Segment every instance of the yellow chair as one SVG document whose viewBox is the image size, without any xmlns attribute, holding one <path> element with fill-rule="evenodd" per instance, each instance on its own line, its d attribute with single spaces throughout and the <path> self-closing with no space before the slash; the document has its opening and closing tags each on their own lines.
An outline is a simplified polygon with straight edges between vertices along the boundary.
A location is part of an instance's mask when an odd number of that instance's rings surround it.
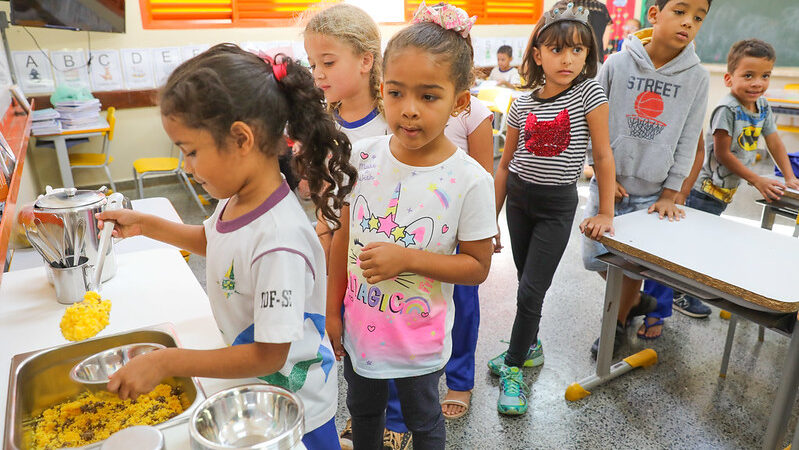
<svg viewBox="0 0 799 450">
<path fill-rule="evenodd" d="M 117 191 L 115 184 L 110 173 L 109 164 L 113 161 L 113 157 L 110 157 L 109 152 L 110 143 L 113 140 L 116 120 L 114 107 L 108 107 L 106 119 L 109 125 L 109 130 L 103 133 L 104 140 L 102 146 L 102 151 L 99 153 L 69 153 L 69 159 L 70 169 L 103 168 L 108 178 L 112 190 Z"/>
<path fill-rule="evenodd" d="M 143 185 L 143 179 L 147 177 L 169 175 L 176 175 L 179 179 L 205 215 L 208 215 L 204 205 L 204 200 L 197 193 L 193 186 L 191 181 L 186 173 L 183 169 L 183 153 L 179 151 L 179 157 L 163 157 L 141 158 L 134 161 L 133 168 L 133 175 L 136 182 L 139 195 L 140 198 L 144 198 Z"/>
<path fill-rule="evenodd" d="M 504 149 L 504 145 L 507 128 L 507 115 L 513 99 L 511 94 L 511 90 L 504 88 L 489 87 L 481 89 L 478 93 L 478 99 L 484 102 L 490 111 L 494 112 L 495 116 L 499 115 L 499 121 L 498 128 L 492 129 L 492 133 L 495 141 L 495 154 L 501 153 Z M 501 140 L 502 144 L 498 145 L 498 140 Z"/>
<path fill-rule="evenodd" d="M 784 86 L 784 90 L 799 90 L 799 83 L 790 83 L 792 84 L 787 84 Z"/>
</svg>

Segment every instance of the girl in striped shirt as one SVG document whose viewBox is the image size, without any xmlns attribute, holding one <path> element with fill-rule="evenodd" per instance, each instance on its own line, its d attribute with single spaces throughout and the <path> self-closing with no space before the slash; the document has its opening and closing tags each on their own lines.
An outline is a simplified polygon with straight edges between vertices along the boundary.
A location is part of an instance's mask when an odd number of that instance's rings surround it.
<svg viewBox="0 0 799 450">
<path fill-rule="evenodd" d="M 506 198 L 508 202 L 506 213 L 512 250 L 518 278 L 517 309 L 508 350 L 489 361 L 488 365 L 493 373 L 500 376 L 500 391 L 497 407 L 501 414 L 517 415 L 526 413 L 528 387 L 524 384 L 520 368 L 538 366 L 544 363 L 543 349 L 538 334 L 543 301 L 568 241 L 578 201 L 576 182 L 581 174 L 590 136 L 600 195 L 600 213 L 583 221 L 579 229 L 587 235 L 597 239 L 607 232 L 612 232 L 615 168 L 609 141 L 607 99 L 601 86 L 593 80 L 597 70 L 597 48 L 588 21 L 588 11 L 569 4 L 548 12 L 539 20 L 525 54 L 522 66 L 523 76 L 532 92 L 514 101 L 508 114 L 505 149 L 495 176 L 496 205 L 498 214 Z M 502 248 L 497 238 L 497 251 Z"/>
</svg>

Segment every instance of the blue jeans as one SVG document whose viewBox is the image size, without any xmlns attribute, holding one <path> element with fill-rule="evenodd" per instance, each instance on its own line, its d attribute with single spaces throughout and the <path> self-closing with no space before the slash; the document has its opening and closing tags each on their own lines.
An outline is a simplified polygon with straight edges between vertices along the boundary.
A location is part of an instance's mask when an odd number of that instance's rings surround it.
<svg viewBox="0 0 799 450">
<path fill-rule="evenodd" d="M 585 268 L 590 271 L 603 272 L 607 270 L 607 264 L 597 259 L 597 257 L 608 252 L 604 246 L 598 242 L 587 237 L 583 236 L 583 263 Z M 660 193 L 656 194 L 643 196 L 633 195 L 623 198 L 615 204 L 615 211 L 614 215 L 617 216 L 648 208 L 659 199 Z M 595 216 L 599 210 L 599 193 L 596 178 L 592 178 L 589 184 L 589 197 L 586 205 L 585 216 L 586 218 Z"/>
<path fill-rule="evenodd" d="M 643 291 L 657 299 L 657 309 L 646 316 L 659 319 L 666 318 L 672 315 L 672 309 L 674 293 L 671 288 L 651 280 L 646 280 L 644 284 Z M 705 193 L 692 189 L 686 201 L 686 206 L 716 215 L 720 215 L 726 209 L 727 204 Z M 685 295 L 691 298 L 691 296 Z"/>
<path fill-rule="evenodd" d="M 432 373 L 413 377 L 393 379 L 407 425 L 413 435 L 414 449 L 444 449 L 446 438 L 444 419 L 439 401 L 438 385 L 443 369 Z M 389 395 L 388 380 L 362 377 L 353 370 L 350 359 L 347 355 L 344 359 L 344 375 L 348 386 L 346 402 L 352 419 L 353 445 L 359 449 L 378 449 L 382 446 L 385 423 L 385 412 Z"/>
</svg>

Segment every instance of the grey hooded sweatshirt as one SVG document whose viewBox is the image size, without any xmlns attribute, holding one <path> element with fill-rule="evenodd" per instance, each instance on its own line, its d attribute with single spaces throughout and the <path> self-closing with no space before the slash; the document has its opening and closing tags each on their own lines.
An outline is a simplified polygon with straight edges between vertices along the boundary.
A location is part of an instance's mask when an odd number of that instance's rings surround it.
<svg viewBox="0 0 799 450">
<path fill-rule="evenodd" d="M 615 161 L 617 181 L 632 195 L 656 195 L 664 188 L 679 191 L 692 166 L 706 110 L 710 74 L 700 63 L 692 42 L 676 57 L 658 69 L 655 68 L 641 41 L 636 36 L 628 36 L 621 52 L 611 55 L 602 67 L 596 81 L 604 88 L 609 100 L 609 129 L 611 145 Z M 594 163 L 589 150 L 589 163 Z"/>
</svg>

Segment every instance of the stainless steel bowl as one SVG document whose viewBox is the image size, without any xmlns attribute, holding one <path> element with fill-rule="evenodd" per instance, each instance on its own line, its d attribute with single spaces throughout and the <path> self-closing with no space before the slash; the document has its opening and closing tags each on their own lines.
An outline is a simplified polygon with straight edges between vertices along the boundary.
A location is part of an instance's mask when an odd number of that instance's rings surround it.
<svg viewBox="0 0 799 450">
<path fill-rule="evenodd" d="M 87 387 L 91 391 L 104 390 L 109 380 L 109 376 L 117 371 L 130 361 L 133 357 L 156 350 L 167 348 L 163 345 L 155 343 L 135 343 L 112 348 L 95 354 L 86 358 L 74 366 L 70 371 L 69 375 L 72 380 Z"/>
<path fill-rule="evenodd" d="M 195 450 L 247 449 L 260 450 L 304 448 L 301 442 L 304 432 L 304 408 L 301 400 L 294 394 L 280 387 L 262 384 L 235 387 L 222 391 L 210 397 L 200 404 L 192 416 L 190 423 L 191 448 Z"/>
</svg>

